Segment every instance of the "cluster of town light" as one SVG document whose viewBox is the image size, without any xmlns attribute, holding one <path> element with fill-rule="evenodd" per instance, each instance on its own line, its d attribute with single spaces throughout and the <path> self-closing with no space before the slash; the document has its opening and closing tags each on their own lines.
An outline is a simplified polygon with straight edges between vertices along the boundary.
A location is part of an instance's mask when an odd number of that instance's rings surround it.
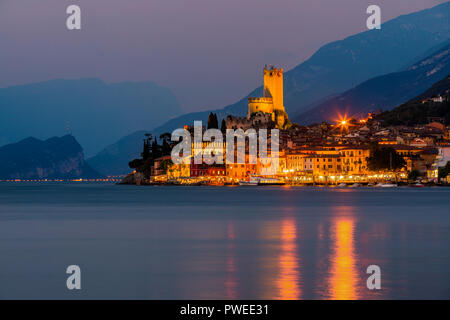
<svg viewBox="0 0 450 320">
<path fill-rule="evenodd" d="M 356 180 L 377 179 L 391 179 L 396 177 L 397 176 L 393 174 L 377 174 L 373 175 L 365 175 L 335 176 L 324 176 L 322 175 L 318 177 L 319 179 L 324 180 L 322 179 L 341 180 Z M 312 181 L 313 179 L 312 177 L 308 176 L 298 176 L 300 177 L 295 177 L 296 180 L 303 180 Z M 398 176 L 402 178 L 406 178 L 406 173 L 401 173 L 397 175 Z M 294 172 L 294 170 L 290 169 L 292 170 L 285 170 L 282 172 L 286 173 L 290 172 Z"/>
</svg>

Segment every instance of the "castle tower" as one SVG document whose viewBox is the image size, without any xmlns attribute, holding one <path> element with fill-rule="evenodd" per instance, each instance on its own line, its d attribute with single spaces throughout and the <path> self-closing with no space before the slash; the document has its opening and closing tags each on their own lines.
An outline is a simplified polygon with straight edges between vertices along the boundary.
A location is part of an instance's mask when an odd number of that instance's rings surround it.
<svg viewBox="0 0 450 320">
<path fill-rule="evenodd" d="M 252 115 L 259 113 L 271 114 L 271 120 L 276 123 L 279 128 L 285 127 L 286 122 L 288 119 L 285 111 L 283 97 L 283 68 L 278 69 L 272 66 L 266 67 L 264 69 L 264 78 L 263 97 L 255 98 L 248 98 L 248 108 L 247 119 L 251 119 Z"/>
<path fill-rule="evenodd" d="M 264 85 L 263 98 L 272 98 L 273 102 L 273 111 L 285 111 L 284 107 L 283 96 L 283 69 L 281 68 L 279 69 L 272 66 L 264 67 Z"/>
</svg>

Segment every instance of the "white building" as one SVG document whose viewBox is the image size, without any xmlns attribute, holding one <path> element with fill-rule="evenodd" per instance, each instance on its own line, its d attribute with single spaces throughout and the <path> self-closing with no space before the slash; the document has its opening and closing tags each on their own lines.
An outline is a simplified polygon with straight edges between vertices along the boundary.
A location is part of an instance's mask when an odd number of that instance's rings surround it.
<svg viewBox="0 0 450 320">
<path fill-rule="evenodd" d="M 437 158 L 437 167 L 440 168 L 445 166 L 450 159 L 450 146 L 439 147 L 439 154 Z"/>
</svg>

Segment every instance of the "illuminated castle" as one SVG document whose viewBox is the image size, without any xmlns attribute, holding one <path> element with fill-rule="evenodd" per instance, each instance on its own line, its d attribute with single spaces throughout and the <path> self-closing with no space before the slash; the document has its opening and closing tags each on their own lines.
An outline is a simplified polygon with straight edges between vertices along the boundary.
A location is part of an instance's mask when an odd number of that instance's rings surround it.
<svg viewBox="0 0 450 320">
<path fill-rule="evenodd" d="M 272 120 L 276 123 L 278 127 L 282 128 L 288 119 L 283 103 L 283 68 L 278 69 L 272 66 L 266 67 L 264 69 L 264 80 L 263 97 L 253 98 L 248 98 L 248 110 L 247 119 L 250 119 L 254 115 L 260 113 L 270 114 Z"/>
</svg>

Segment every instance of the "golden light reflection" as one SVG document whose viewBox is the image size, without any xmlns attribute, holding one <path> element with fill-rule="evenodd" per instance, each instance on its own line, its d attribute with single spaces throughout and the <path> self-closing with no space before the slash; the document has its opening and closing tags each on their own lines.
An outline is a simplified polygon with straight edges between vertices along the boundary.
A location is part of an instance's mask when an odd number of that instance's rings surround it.
<svg viewBox="0 0 450 320">
<path fill-rule="evenodd" d="M 227 234 L 228 244 L 227 249 L 226 268 L 225 291 L 226 299 L 237 299 L 237 285 L 236 272 L 235 249 L 235 242 L 234 244 L 235 236 L 235 232 L 233 223 L 229 222 L 227 228 Z"/>
<path fill-rule="evenodd" d="M 356 290 L 358 279 L 356 267 L 356 258 L 354 246 L 354 219 L 351 217 L 343 217 L 341 218 L 337 218 L 331 227 L 331 234 L 333 242 L 333 251 L 331 261 L 331 270 L 329 284 L 331 299 L 338 300 L 354 300 L 359 298 Z"/>
<path fill-rule="evenodd" d="M 296 242 L 297 238 L 297 231 L 295 219 L 287 219 L 282 221 L 281 232 L 281 254 L 279 260 L 279 265 L 280 275 L 277 284 L 279 291 L 279 298 L 285 300 L 291 300 L 300 299 L 301 291 L 299 284 L 300 275 L 299 264 L 299 258 L 297 252 L 297 246 Z"/>
</svg>

